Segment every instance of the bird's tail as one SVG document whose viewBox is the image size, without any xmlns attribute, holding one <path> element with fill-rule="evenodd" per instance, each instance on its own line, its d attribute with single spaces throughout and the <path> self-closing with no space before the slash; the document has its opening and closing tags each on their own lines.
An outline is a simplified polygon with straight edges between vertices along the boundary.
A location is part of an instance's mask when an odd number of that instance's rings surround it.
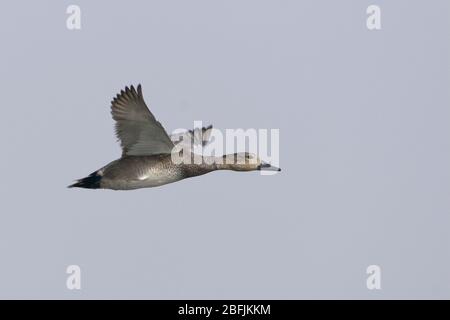
<svg viewBox="0 0 450 320">
<path fill-rule="evenodd" d="M 78 180 L 73 184 L 68 186 L 68 188 L 78 187 L 81 188 L 96 189 L 100 188 L 100 183 L 102 176 L 98 174 L 98 172 L 97 171 L 86 177 Z"/>
</svg>

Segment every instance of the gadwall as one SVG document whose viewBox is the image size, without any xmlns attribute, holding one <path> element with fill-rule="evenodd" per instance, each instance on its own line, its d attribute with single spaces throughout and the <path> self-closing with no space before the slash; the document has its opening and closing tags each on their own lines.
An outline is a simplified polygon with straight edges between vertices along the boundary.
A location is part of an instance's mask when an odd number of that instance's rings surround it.
<svg viewBox="0 0 450 320">
<path fill-rule="evenodd" d="M 273 170 L 280 171 L 280 169 L 263 162 L 255 155 L 248 153 L 238 153 L 221 157 L 201 157 L 201 161 L 182 161 L 173 161 L 172 153 L 178 142 L 173 142 L 161 124 L 155 118 L 146 105 L 142 93 L 141 85 L 137 85 L 137 90 L 132 86 L 121 91 L 112 101 L 111 110 L 112 116 L 115 121 L 115 131 L 122 148 L 122 156 L 84 178 L 78 180 L 68 188 L 77 187 L 81 188 L 98 189 L 129 190 L 141 188 L 160 186 L 187 178 L 202 175 L 217 170 L 251 171 L 256 170 Z M 198 143 L 205 145 L 209 140 L 212 126 L 200 129 L 197 128 L 171 137 L 175 140 L 185 143 Z M 232 161 L 219 161 L 231 158 Z M 183 154 L 184 149 L 178 154 Z"/>
</svg>

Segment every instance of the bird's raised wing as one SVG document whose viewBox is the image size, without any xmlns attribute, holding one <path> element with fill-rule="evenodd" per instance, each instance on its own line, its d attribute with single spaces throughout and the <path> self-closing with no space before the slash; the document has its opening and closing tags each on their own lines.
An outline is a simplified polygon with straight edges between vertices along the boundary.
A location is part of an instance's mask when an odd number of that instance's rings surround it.
<svg viewBox="0 0 450 320">
<path fill-rule="evenodd" d="M 129 155 L 140 156 L 167 153 L 170 153 L 174 145 L 165 130 L 149 110 L 144 101 L 142 93 L 141 85 L 138 85 L 137 90 L 132 86 L 121 91 L 113 100 L 111 104 L 111 113 L 113 118 L 116 122 L 115 127 L 117 136 L 120 141 L 123 152 L 121 156 Z"/>
</svg>

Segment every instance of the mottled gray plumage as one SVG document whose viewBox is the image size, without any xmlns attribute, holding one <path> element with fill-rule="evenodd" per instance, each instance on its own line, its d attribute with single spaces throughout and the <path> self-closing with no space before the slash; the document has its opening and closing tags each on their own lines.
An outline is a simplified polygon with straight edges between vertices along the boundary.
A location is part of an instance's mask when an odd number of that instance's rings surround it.
<svg viewBox="0 0 450 320">
<path fill-rule="evenodd" d="M 270 167 L 270 165 L 264 164 L 256 157 L 247 153 L 234 154 L 233 163 L 220 163 L 226 158 L 201 158 L 201 163 L 195 162 L 190 162 L 179 163 L 172 160 L 172 153 L 175 145 L 160 123 L 155 118 L 146 105 L 142 93 L 141 85 L 138 85 L 137 90 L 132 86 L 123 90 L 113 100 L 111 104 L 112 117 L 116 122 L 116 133 L 122 148 L 122 157 L 112 162 L 84 178 L 77 181 L 68 187 L 76 187 L 94 189 L 128 190 L 158 186 L 178 181 L 187 178 L 204 174 L 216 170 L 252 171 Z M 206 128 L 191 130 L 182 134 L 182 140 L 177 140 L 176 144 L 180 141 L 205 145 L 210 137 L 212 126 Z M 193 154 L 188 154 L 188 158 L 194 158 Z"/>
</svg>

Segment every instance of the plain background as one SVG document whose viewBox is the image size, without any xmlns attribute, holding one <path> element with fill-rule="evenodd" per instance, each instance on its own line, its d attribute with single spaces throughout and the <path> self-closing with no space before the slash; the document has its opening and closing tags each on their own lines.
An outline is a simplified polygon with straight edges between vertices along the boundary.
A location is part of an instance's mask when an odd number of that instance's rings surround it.
<svg viewBox="0 0 450 320">
<path fill-rule="evenodd" d="M 1 167 L 0 242 L 0 298 L 450 298 L 450 67 L 450 1 L 436 1 L 312 1 L 208 0 L 171 1 L 2 1 L 0 13 Z M 109 111 L 111 98 L 126 85 L 142 83 L 144 95 L 153 112 L 168 130 L 192 126 L 194 119 L 214 124 L 218 128 L 280 128 L 281 175 L 267 176 L 251 173 L 219 172 L 157 188 L 123 192 L 66 188 L 74 179 L 87 175 L 120 155 Z M 382 290 L 372 292 L 366 288 L 366 268 L 373 263 L 382 268 Z M 82 290 L 73 292 L 66 288 L 66 266 L 78 264 L 82 271 Z M 366 9 L 371 3 L 381 6 L 382 31 L 369 31 L 366 27 Z M 82 30 L 72 32 L 66 28 L 67 5 L 78 4 L 82 12 Z"/>
</svg>

